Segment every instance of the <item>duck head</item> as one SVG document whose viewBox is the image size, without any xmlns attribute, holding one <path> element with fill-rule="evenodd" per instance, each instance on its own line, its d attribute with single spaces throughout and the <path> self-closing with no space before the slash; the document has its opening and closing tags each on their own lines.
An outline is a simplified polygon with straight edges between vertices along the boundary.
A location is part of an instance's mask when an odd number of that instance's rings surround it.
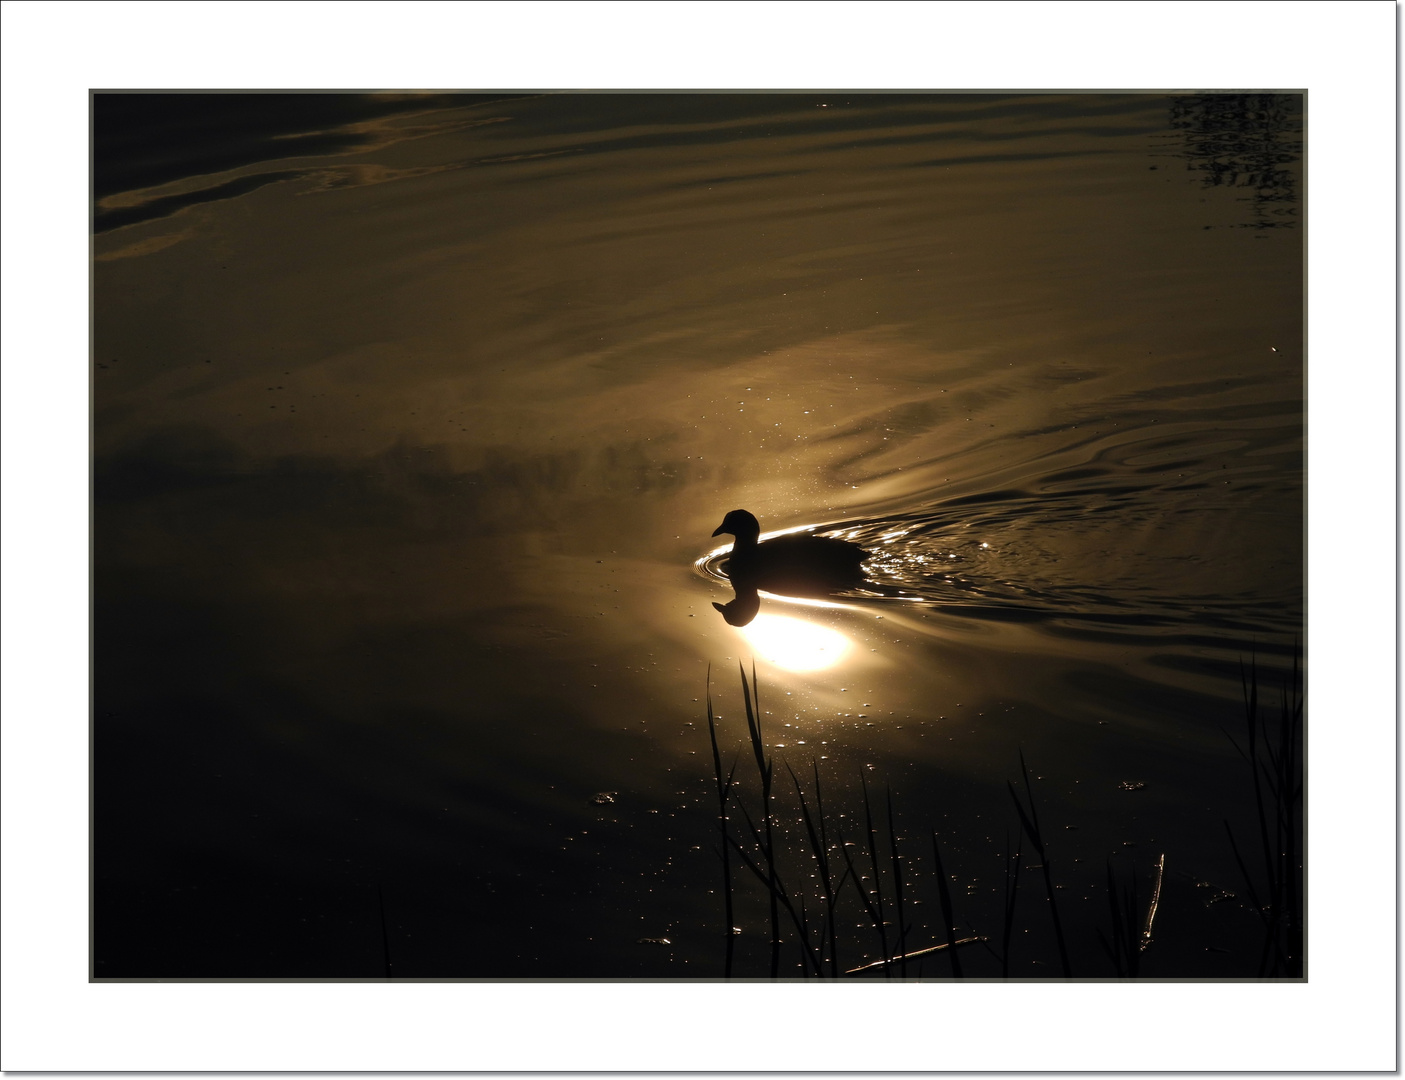
<svg viewBox="0 0 1405 1080">
<path fill-rule="evenodd" d="M 723 534 L 731 534 L 741 544 L 754 543 L 758 540 L 760 530 L 757 518 L 746 510 L 739 509 L 728 512 L 721 525 L 712 533 L 713 537 Z"/>
</svg>

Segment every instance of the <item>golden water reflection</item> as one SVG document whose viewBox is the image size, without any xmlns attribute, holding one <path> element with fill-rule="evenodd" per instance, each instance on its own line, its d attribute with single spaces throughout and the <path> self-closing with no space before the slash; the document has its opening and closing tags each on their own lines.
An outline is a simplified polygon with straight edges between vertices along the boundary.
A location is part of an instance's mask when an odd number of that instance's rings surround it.
<svg viewBox="0 0 1405 1080">
<path fill-rule="evenodd" d="M 851 639 L 835 629 L 818 625 L 796 617 L 762 613 L 749 624 L 738 630 L 739 635 L 750 645 L 758 659 L 790 671 L 815 671 L 833 667 L 852 651 L 854 646 Z"/>
</svg>

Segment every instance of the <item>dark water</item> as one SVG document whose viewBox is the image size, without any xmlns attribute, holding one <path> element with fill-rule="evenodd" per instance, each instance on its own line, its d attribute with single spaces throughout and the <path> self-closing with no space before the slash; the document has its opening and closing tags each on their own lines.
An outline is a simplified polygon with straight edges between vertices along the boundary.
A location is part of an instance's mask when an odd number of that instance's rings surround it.
<svg viewBox="0 0 1405 1080">
<path fill-rule="evenodd" d="M 1137 883 L 1139 920 L 1159 856 L 1166 872 L 1142 975 L 1209 978 L 1258 974 L 1263 936 L 1223 823 L 1246 845 L 1258 826 L 1242 743 L 1241 665 L 1253 661 L 1273 709 L 1303 630 L 1301 102 L 1296 97 L 781 95 L 157 99 L 99 95 L 95 109 L 95 974 L 101 977 L 384 977 L 472 977 L 719 977 L 724 965 L 722 881 L 706 705 L 709 670 L 723 753 L 759 812 L 736 665 L 756 666 L 788 879 L 823 910 L 787 765 L 824 793 L 827 814 L 865 860 L 861 776 L 882 828 L 880 875 L 892 879 L 883 800 L 891 792 L 913 949 L 944 941 L 929 835 L 938 831 L 958 932 L 992 939 L 961 950 L 966 975 L 997 978 L 1007 852 L 1023 843 L 1011 976 L 1060 974 L 1044 880 L 1006 788 L 1028 762 L 1075 976 L 1112 977 L 1107 872 Z M 712 529 L 742 506 L 769 532 L 801 529 L 850 539 L 870 551 L 868 585 L 816 603 L 763 595 L 757 620 L 734 629 L 711 607 L 730 598 Z M 768 904 L 735 856 L 737 975 L 768 975 Z M 883 947 L 848 884 L 840 961 L 876 960 Z M 801 976 L 801 952 L 788 929 L 780 974 Z"/>
</svg>

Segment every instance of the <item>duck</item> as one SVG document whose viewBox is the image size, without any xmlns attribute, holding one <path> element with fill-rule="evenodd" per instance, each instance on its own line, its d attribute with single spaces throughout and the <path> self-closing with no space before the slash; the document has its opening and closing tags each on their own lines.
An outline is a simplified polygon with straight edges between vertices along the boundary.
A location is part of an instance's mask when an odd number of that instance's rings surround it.
<svg viewBox="0 0 1405 1080">
<path fill-rule="evenodd" d="M 757 588 L 786 595 L 818 597 L 865 584 L 862 564 L 868 554 L 863 548 L 847 541 L 804 534 L 789 534 L 759 542 L 760 527 L 758 519 L 749 511 L 739 509 L 729 512 L 712 536 L 731 534 L 735 541 L 724 567 L 740 598 Z"/>
</svg>

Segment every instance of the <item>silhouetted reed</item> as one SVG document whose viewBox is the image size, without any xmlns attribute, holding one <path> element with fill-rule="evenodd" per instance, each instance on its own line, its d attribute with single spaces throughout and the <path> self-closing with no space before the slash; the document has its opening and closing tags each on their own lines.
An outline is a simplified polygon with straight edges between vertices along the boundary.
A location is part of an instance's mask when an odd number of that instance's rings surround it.
<svg viewBox="0 0 1405 1080">
<path fill-rule="evenodd" d="M 710 664 L 707 673 L 706 699 L 709 737 L 711 745 L 718 802 L 718 823 L 720 842 L 719 856 L 722 860 L 725 904 L 725 950 L 724 977 L 731 979 L 733 967 L 735 938 L 734 928 L 733 893 L 730 866 L 730 853 L 728 847 L 727 807 L 738 761 L 734 759 L 725 781 L 722 775 L 722 762 L 717 740 L 715 720 L 710 692 Z"/>
<path fill-rule="evenodd" d="M 870 890 L 866 889 L 862 882 L 862 876 L 855 867 L 849 848 L 855 845 L 844 839 L 842 828 L 838 832 L 840 851 L 844 858 L 846 867 L 845 878 L 854 881 L 856 892 L 862 906 L 877 934 L 883 941 L 882 921 L 881 916 L 874 906 Z M 881 963 L 886 963 L 888 957 L 885 944 Z"/>
<path fill-rule="evenodd" d="M 1112 859 L 1108 859 L 1106 865 L 1106 882 L 1111 921 L 1110 941 L 1099 928 L 1097 935 L 1119 978 L 1133 978 L 1137 976 L 1141 949 L 1136 921 L 1137 899 L 1137 886 L 1135 872 L 1129 875 L 1125 884 L 1119 880 L 1114 870 Z"/>
<path fill-rule="evenodd" d="M 1241 667 L 1247 743 L 1243 747 L 1225 732 L 1250 768 L 1264 877 L 1256 884 L 1227 819 L 1223 825 L 1253 906 L 1265 930 L 1259 965 L 1259 976 L 1299 977 L 1303 974 L 1301 884 L 1303 771 L 1301 751 L 1303 708 L 1299 649 L 1295 648 L 1291 677 L 1283 687 L 1277 725 L 1260 716 L 1257 664 L 1253 659 L 1246 674 Z"/>
<path fill-rule="evenodd" d="M 880 938 L 883 958 L 887 961 L 891 956 L 888 945 L 883 900 L 882 883 L 878 865 L 876 834 L 873 824 L 869 798 L 865 780 L 860 773 L 860 784 L 863 796 L 865 823 L 872 874 L 872 908 L 871 915 Z"/>
<path fill-rule="evenodd" d="M 812 853 L 819 869 L 825 907 L 825 926 L 828 936 L 828 964 L 831 977 L 836 978 L 839 973 L 837 953 L 837 932 L 835 910 L 839 893 L 848 877 L 847 871 L 837 884 L 833 881 L 830 864 L 821 790 L 817 763 L 813 763 L 816 800 L 816 816 L 812 817 L 803 789 L 793 769 L 786 765 L 795 787 Z"/>
<path fill-rule="evenodd" d="M 1001 971 L 1002 978 L 1009 978 L 1009 961 L 1016 903 L 1019 887 L 1019 873 L 1021 869 L 1022 853 L 1022 844 L 1017 837 L 1016 845 L 1013 857 L 1009 853 L 1009 838 L 1007 833 L 1006 848 L 1005 875 L 1003 893 L 1003 905 Z"/>
<path fill-rule="evenodd" d="M 1022 804 L 1014 785 L 1007 781 L 1007 786 L 1023 828 L 1040 858 L 1064 978 L 1072 978 L 1072 972 L 1060 917 L 1047 853 L 1043 836 L 1039 826 L 1037 808 L 1026 764 L 1021 749 L 1019 756 L 1028 804 L 1028 811 Z"/>
<path fill-rule="evenodd" d="M 890 860 L 893 882 L 898 937 L 897 948 L 901 976 L 905 978 L 907 961 L 906 950 L 907 923 L 905 918 L 902 864 L 898 851 L 898 840 L 893 818 L 891 791 L 885 791 L 887 824 L 888 828 Z"/>
<path fill-rule="evenodd" d="M 939 899 L 941 904 L 943 921 L 946 931 L 953 977 L 962 978 L 962 971 L 957 948 L 954 921 L 950 896 L 945 870 L 942 861 L 936 833 L 934 829 L 931 833 L 931 841 L 935 873 L 937 878 Z"/>
<path fill-rule="evenodd" d="M 823 968 L 810 942 L 808 929 L 804 915 L 796 910 L 793 899 L 786 889 L 772 862 L 764 868 L 752 859 L 746 850 L 736 839 L 729 836 L 729 840 L 745 865 L 762 884 L 768 886 L 773 912 L 778 912 L 779 907 L 784 907 L 797 931 L 804 956 L 810 963 L 810 970 L 822 976 Z M 778 976 L 779 947 L 781 943 L 778 915 L 773 923 L 772 942 L 772 979 Z M 759 849 L 762 845 L 762 835 L 742 805 L 741 809 L 754 843 Z"/>
<path fill-rule="evenodd" d="M 781 974 L 781 953 L 792 933 L 804 977 L 834 978 L 860 975 L 907 976 L 912 962 L 944 952 L 954 979 L 968 977 L 959 949 L 980 943 L 999 964 L 1000 978 L 1011 978 L 1021 872 L 1025 837 L 1037 854 L 1049 910 L 1049 921 L 1063 979 L 1075 977 L 1046 836 L 1042 828 L 1038 798 L 1022 750 L 1019 755 L 1021 785 L 1006 784 L 1020 826 L 1012 838 L 1007 832 L 1003 858 L 1003 888 L 999 888 L 1000 949 L 956 913 L 942 841 L 930 830 L 932 869 L 941 919 L 912 921 L 914 856 L 904 852 L 893 791 L 885 789 L 883 829 L 877 819 L 865 776 L 858 774 L 862 814 L 828 814 L 817 762 L 811 761 L 813 792 L 787 762 L 781 761 L 792 782 L 803 837 L 796 851 L 786 851 L 773 782 L 775 764 L 765 745 L 755 666 L 739 671 L 756 780 L 751 788 L 737 778 L 738 756 L 725 771 L 718 724 L 708 683 L 707 712 L 717 798 L 726 927 L 725 975 L 734 977 L 735 883 L 730 869 L 732 852 L 763 890 L 769 909 L 769 970 L 773 980 Z M 1253 874 L 1227 821 L 1225 827 L 1254 908 L 1265 930 L 1259 974 L 1298 976 L 1302 967 L 1301 881 L 1302 701 L 1297 661 L 1275 724 L 1261 717 L 1257 671 L 1251 666 L 1244 677 L 1247 742 L 1235 745 L 1251 767 L 1263 870 Z M 1105 870 L 1106 908 L 1080 931 L 1097 937 L 1118 978 L 1138 978 L 1158 911 L 1166 859 L 1163 853 L 1148 872 L 1118 871 L 1110 859 Z M 865 948 L 840 930 L 853 924 L 852 914 L 866 921 L 878 958 L 845 967 L 840 952 Z M 923 924 L 940 942 L 913 949 L 914 930 Z M 845 817 L 858 832 L 855 841 L 846 838 Z"/>
<path fill-rule="evenodd" d="M 859 777 L 864 807 L 865 852 L 871 878 L 859 873 L 842 829 L 836 829 L 837 843 L 832 845 L 818 765 L 813 761 L 813 806 L 802 782 L 788 763 L 784 763 L 795 791 L 808 848 L 801 857 L 813 861 L 822 914 L 817 927 L 812 924 L 804 892 L 788 889 L 781 865 L 785 853 L 777 849 L 775 824 L 774 763 L 765 746 L 754 666 L 749 680 L 744 666 L 739 670 L 751 749 L 759 784 L 760 820 L 754 819 L 737 792 L 736 760 L 725 773 L 708 681 L 707 710 L 722 851 L 727 947 L 724 974 L 734 976 L 732 932 L 735 893 L 728 852 L 733 852 L 765 891 L 770 909 L 770 977 L 778 977 L 783 943 L 781 912 L 786 912 L 800 948 L 803 974 L 830 978 L 882 969 L 886 978 L 895 966 L 905 977 L 909 960 L 985 940 L 976 935 L 957 939 L 951 901 L 937 858 L 946 943 L 909 952 L 909 869 L 901 847 L 891 791 L 885 792 L 886 826 L 886 875 L 880 857 L 880 838 L 864 776 Z M 847 970 L 840 964 L 839 909 L 846 883 L 851 882 L 878 940 L 880 959 Z M 739 810 L 745 831 L 733 830 L 731 808 Z M 843 873 L 837 875 L 832 855 L 835 846 L 844 861 Z M 895 935 L 889 935 L 889 915 L 895 920 Z M 960 961 L 953 959 L 953 972 L 961 974 Z"/>
<path fill-rule="evenodd" d="M 1165 864 L 1164 852 L 1153 865 L 1150 894 L 1144 916 L 1138 923 L 1139 895 L 1136 868 L 1131 868 L 1125 880 L 1118 877 L 1110 858 L 1106 864 L 1106 883 L 1111 921 L 1110 934 L 1105 936 L 1100 928 L 1096 934 L 1119 978 L 1135 978 L 1139 975 L 1140 955 L 1151 945 L 1153 924 L 1158 909 Z"/>
<path fill-rule="evenodd" d="M 779 972 L 780 934 L 778 903 L 780 896 L 777 879 L 771 806 L 773 763 L 766 754 L 761 731 L 759 692 L 753 660 L 752 680 L 749 687 L 744 668 L 739 664 L 748 729 L 762 788 L 762 815 L 766 841 L 762 849 L 767 869 L 767 884 L 770 897 L 771 949 L 771 978 L 776 978 Z"/>
</svg>

